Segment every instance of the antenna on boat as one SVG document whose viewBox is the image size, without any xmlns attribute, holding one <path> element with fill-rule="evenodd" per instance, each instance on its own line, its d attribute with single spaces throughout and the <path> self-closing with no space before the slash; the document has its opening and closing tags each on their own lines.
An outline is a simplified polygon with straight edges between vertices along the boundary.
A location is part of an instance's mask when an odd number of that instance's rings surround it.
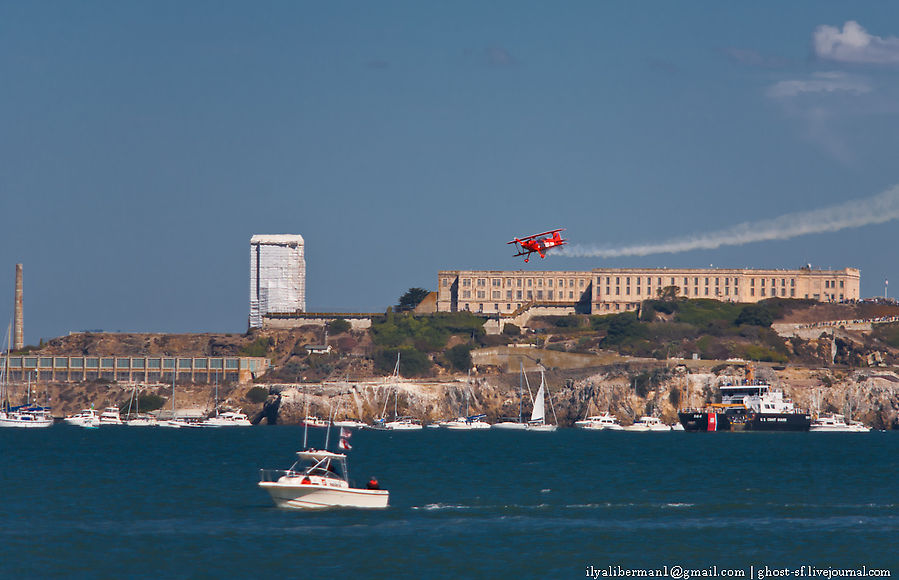
<svg viewBox="0 0 899 580">
<path fill-rule="evenodd" d="M 333 413 L 333 408 L 329 407 L 329 416 L 328 423 L 326 431 L 326 435 L 325 450 L 327 450 L 329 446 L 329 440 L 331 427 L 332 423 Z"/>
</svg>

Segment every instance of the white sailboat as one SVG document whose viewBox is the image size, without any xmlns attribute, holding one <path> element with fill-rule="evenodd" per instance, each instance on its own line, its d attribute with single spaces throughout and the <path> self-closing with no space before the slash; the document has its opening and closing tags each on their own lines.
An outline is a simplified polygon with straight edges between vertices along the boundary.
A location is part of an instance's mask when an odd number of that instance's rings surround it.
<svg viewBox="0 0 899 580">
<path fill-rule="evenodd" d="M 439 426 L 451 430 L 479 430 L 488 429 L 492 426 L 485 420 L 487 416 L 483 414 L 469 415 L 469 398 L 471 390 L 471 372 L 469 369 L 468 385 L 468 389 L 465 394 L 465 413 L 461 414 L 461 407 L 459 416 L 451 420 L 439 423 Z"/>
<path fill-rule="evenodd" d="M 141 427 L 148 426 L 158 426 L 158 422 L 155 416 L 149 415 L 141 415 L 139 411 L 139 394 L 138 387 L 135 387 L 132 392 L 126 417 L 125 424 L 128 426 L 137 426 Z M 132 416 L 131 409 L 133 403 L 135 407 L 135 412 Z"/>
<path fill-rule="evenodd" d="M 30 397 L 31 393 L 30 376 L 28 383 L 26 404 L 18 407 L 10 407 L 8 399 L 8 370 L 9 348 L 9 331 L 8 329 L 7 338 L 6 356 L 4 360 L 4 367 L 0 372 L 0 401 L 4 402 L 0 412 L 0 428 L 10 427 L 15 428 L 44 428 L 53 425 L 53 419 L 50 413 L 50 408 L 31 404 Z"/>
<path fill-rule="evenodd" d="M 394 418 L 391 422 L 386 420 L 386 408 L 389 401 L 389 393 L 383 408 L 381 418 L 376 421 L 372 428 L 384 430 L 419 430 L 424 427 L 419 420 L 408 416 L 398 417 L 398 389 L 397 385 L 399 378 L 400 352 L 398 355 L 393 375 L 394 393 L 395 397 Z"/>
<path fill-rule="evenodd" d="M 185 419 L 176 419 L 175 406 L 175 386 L 177 370 L 177 360 L 173 361 L 172 394 L 172 416 L 170 420 L 159 422 L 157 426 L 168 428 L 183 428 L 194 427 L 198 425 L 188 423 Z"/>
<path fill-rule="evenodd" d="M 218 377 L 216 373 L 215 382 L 214 415 L 200 422 L 198 426 L 215 428 L 222 427 L 251 427 L 252 424 L 247 415 L 240 409 L 221 412 L 218 402 Z"/>
<path fill-rule="evenodd" d="M 541 368 L 541 384 L 534 398 L 534 403 L 531 418 L 527 424 L 527 429 L 533 431 L 545 431 L 550 432 L 557 430 L 557 425 L 553 424 L 547 424 L 545 420 L 545 391 L 547 390 L 543 371 Z M 551 398 L 550 405 L 552 405 Z"/>
<path fill-rule="evenodd" d="M 523 387 L 527 380 L 523 367 L 523 363 L 520 359 L 519 395 L 519 416 L 516 418 L 504 418 L 492 425 L 492 428 L 503 430 L 527 430 L 527 424 L 523 419 Z M 528 391 L 530 395 L 530 388 L 528 383 Z"/>
</svg>

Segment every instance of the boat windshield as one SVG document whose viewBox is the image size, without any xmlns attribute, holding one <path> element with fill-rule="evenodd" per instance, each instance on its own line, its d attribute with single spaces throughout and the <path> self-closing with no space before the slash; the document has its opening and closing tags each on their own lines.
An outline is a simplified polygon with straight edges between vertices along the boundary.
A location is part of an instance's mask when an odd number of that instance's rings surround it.
<svg viewBox="0 0 899 580">
<path fill-rule="evenodd" d="M 337 479 L 347 480 L 347 472 L 345 460 L 336 457 L 326 456 L 318 458 L 301 458 L 291 467 L 291 471 L 308 475 L 312 475 Z"/>
</svg>

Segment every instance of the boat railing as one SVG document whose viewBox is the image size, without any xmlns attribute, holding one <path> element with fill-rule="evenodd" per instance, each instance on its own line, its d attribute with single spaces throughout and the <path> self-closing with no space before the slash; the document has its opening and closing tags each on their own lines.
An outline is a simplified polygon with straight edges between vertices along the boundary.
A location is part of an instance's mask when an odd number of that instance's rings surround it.
<svg viewBox="0 0 899 580">
<path fill-rule="evenodd" d="M 277 482 L 281 477 L 299 478 L 308 475 L 338 480 L 343 480 L 340 474 L 321 467 L 315 467 L 310 469 L 308 468 L 298 470 L 288 469 L 260 469 L 260 481 L 265 482 Z"/>
</svg>

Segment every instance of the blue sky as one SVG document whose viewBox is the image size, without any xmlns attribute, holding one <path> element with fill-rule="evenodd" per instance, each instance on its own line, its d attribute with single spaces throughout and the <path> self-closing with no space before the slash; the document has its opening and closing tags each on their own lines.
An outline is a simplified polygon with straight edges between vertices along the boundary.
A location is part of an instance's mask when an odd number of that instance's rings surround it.
<svg viewBox="0 0 899 580">
<path fill-rule="evenodd" d="M 70 2 L 0 3 L 0 216 L 0 300 L 12 318 L 14 263 L 25 263 L 27 343 L 81 329 L 173 332 L 246 330 L 249 238 L 255 233 L 301 233 L 307 244 L 307 305 L 310 310 L 382 311 L 412 285 L 434 289 L 439 269 L 586 269 L 602 266 L 859 267 L 864 295 L 882 295 L 884 279 L 896 277 L 896 222 L 708 250 L 602 259 L 553 256 L 524 265 L 504 243 L 516 236 L 564 226 L 571 241 L 613 247 L 660 242 L 876 196 L 899 183 L 899 8 L 892 3 L 542 2 Z"/>
</svg>

